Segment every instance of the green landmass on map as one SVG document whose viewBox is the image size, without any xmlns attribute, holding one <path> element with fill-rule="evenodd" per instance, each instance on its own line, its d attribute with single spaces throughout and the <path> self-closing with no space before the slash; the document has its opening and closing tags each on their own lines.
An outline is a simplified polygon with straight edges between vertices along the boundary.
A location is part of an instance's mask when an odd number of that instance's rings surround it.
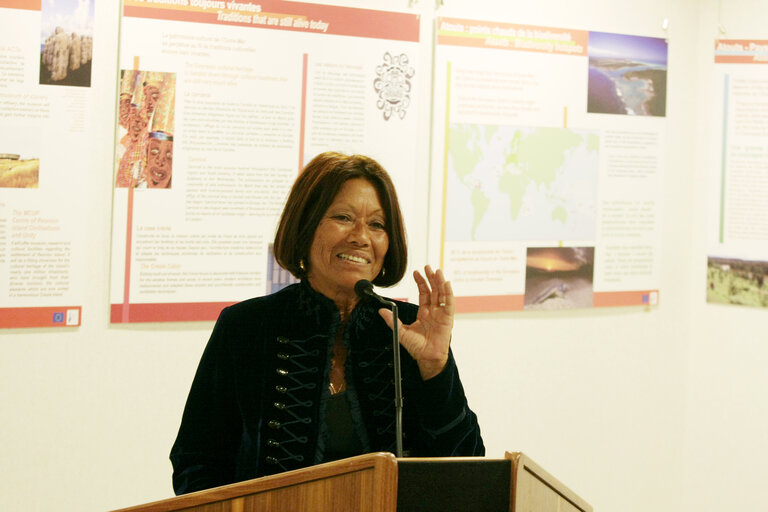
<svg viewBox="0 0 768 512">
<path fill-rule="evenodd" d="M 490 204 L 490 200 L 485 195 L 479 187 L 475 187 L 472 191 L 471 195 L 471 199 L 474 215 L 472 236 L 474 237 L 477 226 L 482 218 L 485 214 Z"/>
<path fill-rule="evenodd" d="M 554 221 L 556 220 L 565 223 L 567 220 L 567 211 L 563 206 L 558 206 L 553 209 L 552 214 L 552 220 Z"/>
<path fill-rule="evenodd" d="M 454 162 L 454 170 L 463 184 L 466 177 L 474 172 L 476 165 L 482 160 L 483 156 L 482 146 L 476 140 L 479 135 L 476 130 L 466 129 L 452 129 L 450 134 L 451 142 L 449 150 Z M 470 128 L 472 126 L 460 125 L 460 127 Z"/>
<path fill-rule="evenodd" d="M 556 180 L 567 157 L 567 150 L 572 149 L 584 143 L 584 136 L 565 128 L 537 128 L 522 138 L 518 151 L 518 161 L 525 170 L 525 174 L 538 184 L 549 185 Z"/>
</svg>

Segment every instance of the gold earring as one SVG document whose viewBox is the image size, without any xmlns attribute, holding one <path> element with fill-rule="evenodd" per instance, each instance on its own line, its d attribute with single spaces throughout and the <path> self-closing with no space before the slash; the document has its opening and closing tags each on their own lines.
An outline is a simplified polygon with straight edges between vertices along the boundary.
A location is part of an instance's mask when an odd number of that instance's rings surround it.
<svg viewBox="0 0 768 512">
<path fill-rule="evenodd" d="M 299 268 L 300 268 L 302 272 L 306 272 L 306 269 L 305 264 L 303 259 L 300 259 L 299 262 Z"/>
<path fill-rule="evenodd" d="M 386 275 L 386 269 L 383 267 L 382 266 L 381 273 L 380 272 L 382 278 L 383 277 Z"/>
</svg>

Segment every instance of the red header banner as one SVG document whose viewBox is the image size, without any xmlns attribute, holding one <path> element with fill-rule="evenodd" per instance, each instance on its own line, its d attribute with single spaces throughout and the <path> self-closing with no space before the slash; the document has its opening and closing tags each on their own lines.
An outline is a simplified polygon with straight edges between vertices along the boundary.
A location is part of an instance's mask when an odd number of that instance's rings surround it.
<svg viewBox="0 0 768 512">
<path fill-rule="evenodd" d="M 0 8 L 7 8 L 28 10 L 39 11 L 41 10 L 41 0 L 0 0 Z"/>
<path fill-rule="evenodd" d="M 715 41 L 715 63 L 731 63 L 754 64 L 768 64 L 768 40 L 747 40 L 725 39 L 720 39 Z"/>
<path fill-rule="evenodd" d="M 447 45 L 488 48 L 582 56 L 587 56 L 589 34 L 588 31 L 520 25 L 490 21 L 482 21 L 440 17 L 437 20 L 437 43 Z"/>
<path fill-rule="evenodd" d="M 420 17 L 412 14 L 274 0 L 259 2 L 243 0 L 125 0 L 123 16 L 130 17 L 229 25 L 310 33 L 315 33 L 418 42 Z"/>
</svg>

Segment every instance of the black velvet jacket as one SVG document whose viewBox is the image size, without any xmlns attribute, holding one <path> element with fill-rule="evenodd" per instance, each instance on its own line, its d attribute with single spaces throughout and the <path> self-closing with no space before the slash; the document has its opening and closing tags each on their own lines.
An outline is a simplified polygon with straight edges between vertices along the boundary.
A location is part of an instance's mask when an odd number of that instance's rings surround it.
<svg viewBox="0 0 768 512">
<path fill-rule="evenodd" d="M 200 362 L 187 401 L 177 439 L 171 451 L 174 491 L 181 494 L 312 465 L 322 461 L 327 434 L 324 420 L 333 344 L 341 315 L 333 302 L 310 288 L 306 282 L 290 286 L 274 294 L 241 302 L 222 311 Z M 345 370 L 352 419 L 366 452 L 395 451 L 395 416 L 392 360 L 392 332 L 378 314 L 379 305 L 373 300 L 360 302 L 351 315 L 343 338 L 349 349 Z M 421 379 L 416 362 L 401 348 L 403 391 L 403 454 L 413 456 L 484 456 L 484 448 L 475 414 L 469 409 L 452 354 L 444 371 L 426 382 Z M 400 321 L 408 325 L 416 320 L 417 305 L 398 303 Z"/>
</svg>

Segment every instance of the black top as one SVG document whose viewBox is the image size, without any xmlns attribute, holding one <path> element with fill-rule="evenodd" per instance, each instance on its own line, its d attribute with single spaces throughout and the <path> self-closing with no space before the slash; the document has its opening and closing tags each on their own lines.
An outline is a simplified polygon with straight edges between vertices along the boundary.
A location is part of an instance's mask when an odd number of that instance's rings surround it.
<svg viewBox="0 0 768 512">
<path fill-rule="evenodd" d="M 268 296 L 248 300 L 224 309 L 216 323 L 197 370 L 184 411 L 179 432 L 171 451 L 174 491 L 181 494 L 313 465 L 324 461 L 337 436 L 331 436 L 327 419 L 329 411 L 329 375 L 336 331 L 341 326 L 339 312 L 334 303 L 302 281 Z M 362 300 L 351 314 L 342 337 L 348 351 L 345 372 L 347 379 L 346 401 L 353 429 L 361 445 L 360 453 L 395 450 L 395 417 L 391 331 L 378 313 L 379 305 L 373 300 Z M 400 351 L 403 388 L 403 454 L 428 457 L 484 455 L 484 448 L 475 414 L 469 409 L 452 354 L 441 374 L 423 382 L 416 363 L 402 347 Z M 399 318 L 406 325 L 416 320 L 417 306 L 398 302 Z"/>
<path fill-rule="evenodd" d="M 362 443 L 354 427 L 350 408 L 346 392 L 341 392 L 330 396 L 326 408 L 326 423 L 328 435 L 323 462 L 329 462 L 364 453 Z"/>
</svg>

